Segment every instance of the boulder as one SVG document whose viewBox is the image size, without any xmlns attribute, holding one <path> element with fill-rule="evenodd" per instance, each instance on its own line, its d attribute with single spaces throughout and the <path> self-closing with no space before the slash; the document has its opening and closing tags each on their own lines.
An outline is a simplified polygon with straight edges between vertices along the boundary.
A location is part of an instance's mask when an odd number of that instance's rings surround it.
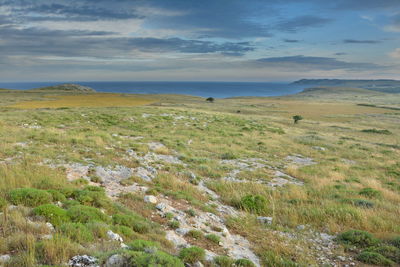
<svg viewBox="0 0 400 267">
<path fill-rule="evenodd" d="M 121 255 L 119 254 L 115 254 L 109 257 L 104 265 L 104 267 L 122 267 L 127 266 L 127 259 Z"/>
<path fill-rule="evenodd" d="M 144 201 L 147 203 L 156 204 L 158 202 L 156 197 L 152 195 L 147 195 L 144 197 Z"/>
<path fill-rule="evenodd" d="M 122 243 L 123 242 L 123 238 L 118 234 L 113 232 L 114 231 L 108 230 L 107 233 L 108 238 L 113 241 L 117 241 Z"/>
<path fill-rule="evenodd" d="M 97 258 L 91 256 L 85 255 L 78 255 L 71 258 L 68 263 L 68 266 L 75 267 L 98 267 L 100 266 L 96 263 L 98 262 Z"/>
</svg>

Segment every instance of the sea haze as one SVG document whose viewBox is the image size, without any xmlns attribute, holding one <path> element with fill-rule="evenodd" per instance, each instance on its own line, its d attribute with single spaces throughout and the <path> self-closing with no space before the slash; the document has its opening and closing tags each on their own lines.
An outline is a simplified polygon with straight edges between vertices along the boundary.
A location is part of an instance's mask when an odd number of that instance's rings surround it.
<svg viewBox="0 0 400 267">
<path fill-rule="evenodd" d="M 35 82 L 13 83 L 0 83 L 0 88 L 15 89 L 24 90 L 54 85 L 64 83 L 74 83 L 90 87 L 99 92 L 132 93 L 135 94 L 178 94 L 191 95 L 205 97 L 223 98 L 243 96 L 279 96 L 297 93 L 310 86 L 302 85 L 297 85 L 285 83 L 253 82 L 97 82 Z"/>
</svg>

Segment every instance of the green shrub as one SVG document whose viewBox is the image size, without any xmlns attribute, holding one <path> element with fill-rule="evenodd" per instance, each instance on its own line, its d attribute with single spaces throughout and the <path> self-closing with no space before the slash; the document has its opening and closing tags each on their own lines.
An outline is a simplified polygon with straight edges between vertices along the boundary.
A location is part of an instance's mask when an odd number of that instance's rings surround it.
<svg viewBox="0 0 400 267">
<path fill-rule="evenodd" d="M 125 226 L 130 227 L 136 232 L 141 233 L 147 233 L 150 229 L 149 225 L 142 218 L 137 215 L 118 214 L 114 214 L 112 218 L 115 225 L 121 225 Z"/>
<path fill-rule="evenodd" d="M 182 249 L 179 254 L 179 258 L 186 263 L 188 263 L 192 264 L 198 261 L 204 261 L 205 257 L 205 253 L 204 249 L 194 246 L 191 247 Z"/>
<path fill-rule="evenodd" d="M 360 131 L 366 133 L 371 133 L 382 134 L 389 135 L 393 133 L 386 129 L 381 130 L 377 129 L 372 128 L 374 129 L 364 129 Z"/>
<path fill-rule="evenodd" d="M 86 223 L 86 227 L 91 231 L 94 236 L 100 239 L 104 239 L 107 237 L 107 233 L 110 228 L 106 223 L 97 221 L 93 221 L 93 222 Z"/>
<path fill-rule="evenodd" d="M 200 239 L 203 238 L 204 235 L 202 231 L 198 230 L 191 230 L 189 231 L 185 234 L 191 237 L 196 239 Z"/>
<path fill-rule="evenodd" d="M 60 202 L 66 201 L 66 198 L 60 191 L 51 189 L 52 190 L 48 190 L 46 191 L 52 195 L 53 202 L 54 201 L 62 201 Z"/>
<path fill-rule="evenodd" d="M 3 198 L 0 197 L 0 210 L 1 210 L 7 206 L 8 205 L 7 201 Z"/>
<path fill-rule="evenodd" d="M 110 202 L 105 193 L 104 189 L 100 187 L 92 186 L 86 186 L 84 189 L 80 190 L 75 190 L 72 195 L 73 198 L 78 201 L 82 204 L 84 205 L 88 205 L 96 207 L 108 207 L 110 206 Z"/>
<path fill-rule="evenodd" d="M 235 266 L 246 267 L 255 267 L 255 264 L 251 261 L 247 259 L 239 259 L 235 261 Z"/>
<path fill-rule="evenodd" d="M 170 212 L 166 212 L 168 213 L 165 213 L 165 218 L 171 220 L 173 217 L 174 219 L 174 214 Z"/>
<path fill-rule="evenodd" d="M 213 242 L 214 243 L 219 244 L 220 240 L 220 236 L 213 234 L 209 234 L 205 236 L 206 238 L 207 239 Z"/>
<path fill-rule="evenodd" d="M 160 244 L 152 241 L 142 240 L 138 239 L 133 241 L 128 244 L 129 249 L 135 251 L 144 251 L 149 248 L 154 249 L 156 250 L 160 248 Z"/>
<path fill-rule="evenodd" d="M 61 194 L 62 194 L 67 198 L 71 198 L 76 189 L 67 187 L 63 188 L 62 188 L 58 190 Z"/>
<path fill-rule="evenodd" d="M 373 236 L 373 235 L 365 231 L 357 230 L 350 230 L 343 233 L 338 236 L 338 240 L 346 244 L 354 245 L 358 247 L 369 247 L 375 245 L 380 241 L 374 237 Z"/>
<path fill-rule="evenodd" d="M 31 207 L 35 207 L 43 204 L 47 204 L 52 202 L 52 195 L 44 190 L 37 189 L 31 188 L 17 188 L 19 189 L 14 189 L 9 192 L 9 199 L 12 204 L 17 205 L 23 205 Z"/>
<path fill-rule="evenodd" d="M 170 227 L 173 229 L 176 229 L 180 227 L 180 225 L 179 221 L 173 220 L 169 222 L 168 225 Z"/>
<path fill-rule="evenodd" d="M 374 252 L 362 251 L 364 252 L 360 253 L 357 257 L 357 261 L 358 260 L 365 263 L 370 264 L 378 265 L 383 266 L 393 266 L 394 264 L 394 262 L 386 258 L 382 255 L 378 253 Z"/>
<path fill-rule="evenodd" d="M 127 238 L 128 240 L 135 239 L 133 238 L 137 237 L 137 233 L 130 228 L 126 226 L 120 225 L 116 225 L 112 227 L 112 230 L 117 233 L 123 236 L 125 241 Z"/>
<path fill-rule="evenodd" d="M 50 222 L 54 225 L 57 226 L 65 222 L 69 222 L 69 218 L 67 215 L 67 211 L 55 205 L 51 204 L 44 204 L 33 209 L 33 214 L 44 217 Z"/>
<path fill-rule="evenodd" d="M 396 247 L 400 249 L 400 236 L 399 236 L 397 237 L 396 237 L 391 240 L 390 239 L 390 244 L 391 244 Z"/>
<path fill-rule="evenodd" d="M 371 198 L 380 198 L 381 196 L 381 192 L 375 189 L 371 188 L 364 188 L 358 193 L 361 195 Z"/>
<path fill-rule="evenodd" d="M 93 233 L 89 230 L 87 226 L 81 223 L 65 223 L 60 226 L 60 230 L 64 235 L 68 237 L 72 240 L 79 243 L 85 243 L 92 242 L 94 239 Z"/>
<path fill-rule="evenodd" d="M 80 205 L 80 202 L 79 202 L 75 200 L 67 200 L 63 202 L 62 203 L 64 208 L 68 209 L 69 208 L 76 205 Z"/>
<path fill-rule="evenodd" d="M 67 210 L 67 214 L 71 219 L 74 222 L 86 223 L 96 221 L 104 222 L 108 222 L 110 221 L 109 217 L 98 209 L 97 208 L 81 205 L 74 205 Z"/>
<path fill-rule="evenodd" d="M 273 251 L 264 251 L 261 256 L 262 262 L 265 265 L 263 266 L 272 267 L 295 267 L 299 266 L 298 264 L 294 262 L 290 259 L 286 258 L 283 256 Z"/>
<path fill-rule="evenodd" d="M 380 246 L 367 248 L 366 250 L 363 250 L 369 252 L 374 252 L 378 253 L 391 260 L 395 262 L 400 263 L 400 249 L 394 246 L 388 245 L 384 245 Z"/>
<path fill-rule="evenodd" d="M 263 196 L 259 195 L 248 195 L 243 197 L 240 201 L 239 206 L 240 208 L 253 213 L 258 214 L 259 214 L 266 210 L 267 206 L 267 201 Z"/>
<path fill-rule="evenodd" d="M 173 267 L 184 267 L 184 265 L 180 259 L 161 251 L 158 251 L 154 253 L 147 253 L 136 251 L 131 251 L 127 253 L 124 255 L 128 255 L 129 262 L 129 266 L 142 267 L 154 266 L 154 267 L 158 266 Z"/>
<path fill-rule="evenodd" d="M 82 246 L 78 244 L 74 243 L 69 239 L 67 237 L 57 234 L 51 239 L 43 240 L 43 241 L 36 243 L 36 247 L 35 252 L 37 258 L 39 262 L 43 264 L 47 264 L 52 266 L 56 265 L 63 265 L 73 256 L 78 255 L 83 252 Z"/>
<path fill-rule="evenodd" d="M 230 267 L 234 266 L 235 260 L 230 258 L 231 257 L 223 256 L 215 256 L 213 260 L 216 265 L 220 267 Z"/>
<path fill-rule="evenodd" d="M 195 210 L 191 209 L 189 209 L 185 211 L 185 213 L 192 217 L 196 216 L 196 214 Z"/>
<path fill-rule="evenodd" d="M 372 208 L 374 207 L 374 203 L 372 201 L 361 199 L 343 199 L 342 202 L 354 205 L 355 206 L 365 208 Z"/>
</svg>

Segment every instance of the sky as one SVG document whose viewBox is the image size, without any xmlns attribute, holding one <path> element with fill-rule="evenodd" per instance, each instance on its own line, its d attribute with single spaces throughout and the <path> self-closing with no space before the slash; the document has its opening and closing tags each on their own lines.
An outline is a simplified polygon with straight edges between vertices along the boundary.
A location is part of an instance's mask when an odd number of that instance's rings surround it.
<svg viewBox="0 0 400 267">
<path fill-rule="evenodd" d="M 47 81 L 235 81 L 262 82 L 291 81 L 303 78 L 386 79 L 400 79 L 400 0 L 174 0 L 0 0 L 0 82 Z"/>
</svg>

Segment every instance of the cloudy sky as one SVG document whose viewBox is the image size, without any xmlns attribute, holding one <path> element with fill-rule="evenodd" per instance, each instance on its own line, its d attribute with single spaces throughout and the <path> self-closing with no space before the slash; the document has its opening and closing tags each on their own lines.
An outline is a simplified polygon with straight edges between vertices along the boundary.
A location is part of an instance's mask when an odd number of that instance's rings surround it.
<svg viewBox="0 0 400 267">
<path fill-rule="evenodd" d="M 108 80 L 143 81 L 152 80 L 165 81 L 169 80 L 196 81 L 287 81 L 303 78 L 387 78 L 400 79 L 400 0 L 337 0 L 333 1 L 317 0 L 48 0 L 0 0 L 0 82 L 21 81 L 95 81 Z"/>
</svg>

